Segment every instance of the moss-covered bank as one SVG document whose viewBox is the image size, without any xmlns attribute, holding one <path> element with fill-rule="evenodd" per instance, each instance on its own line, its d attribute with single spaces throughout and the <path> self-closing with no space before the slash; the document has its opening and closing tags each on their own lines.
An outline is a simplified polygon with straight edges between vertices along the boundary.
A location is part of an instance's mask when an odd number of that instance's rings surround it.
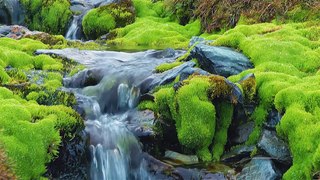
<svg viewBox="0 0 320 180">
<path fill-rule="evenodd" d="M 136 21 L 132 24 L 126 26 L 122 28 L 118 28 L 109 32 L 107 45 L 120 49 L 153 49 L 176 48 L 186 48 L 188 44 L 189 40 L 192 36 L 200 34 L 200 21 L 195 20 L 191 20 L 190 23 L 184 26 L 177 23 L 171 14 L 165 7 L 162 1 L 153 2 L 150 0 L 133 0 L 133 4 L 135 8 L 136 17 Z"/>
<path fill-rule="evenodd" d="M 256 80 L 256 92 L 259 100 L 259 104 L 251 117 L 255 124 L 255 128 L 248 141 L 247 144 L 252 144 L 256 143 L 260 135 L 261 128 L 267 117 L 268 112 L 273 106 L 284 115 L 280 123 L 277 127 L 277 132 L 283 138 L 289 142 L 290 147 L 293 158 L 293 165 L 284 175 L 283 179 L 311 179 L 313 174 L 319 171 L 319 158 L 318 154 L 320 145 L 317 139 L 320 135 L 318 109 L 319 111 L 319 77 L 318 70 L 320 66 L 320 24 L 316 20 L 303 23 L 291 23 L 279 25 L 271 24 L 239 25 L 220 36 L 212 36 L 215 40 L 213 45 L 220 45 L 229 46 L 240 50 L 251 59 L 256 68 L 245 71 L 238 75 L 228 78 L 235 82 L 249 73 L 254 73 Z"/>
<path fill-rule="evenodd" d="M 17 40 L 6 38 L 0 38 L 0 82 L 2 87 L 0 87 L 0 130 L 0 138 L 1 156 L 4 156 L 7 160 L 1 160 L 1 167 L 5 168 L 9 168 L 6 172 L 8 177 L 14 177 L 14 175 L 19 179 L 40 179 L 46 171 L 46 165 L 58 156 L 60 142 L 66 137 L 71 138 L 75 133 L 83 128 L 83 122 L 81 117 L 72 109 L 64 105 L 71 106 L 75 104 L 75 99 L 73 95 L 58 90 L 62 85 L 62 78 L 64 73 L 70 71 L 70 63 L 44 55 L 36 56 L 32 55 L 35 50 L 50 47 L 48 45 L 36 40 L 28 39 Z"/>
</svg>

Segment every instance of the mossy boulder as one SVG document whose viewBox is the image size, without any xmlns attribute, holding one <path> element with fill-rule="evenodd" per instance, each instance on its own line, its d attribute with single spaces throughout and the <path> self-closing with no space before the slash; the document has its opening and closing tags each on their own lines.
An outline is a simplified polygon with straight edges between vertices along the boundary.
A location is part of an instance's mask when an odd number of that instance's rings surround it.
<svg viewBox="0 0 320 180">
<path fill-rule="evenodd" d="M 65 34 L 67 27 L 69 21 L 72 15 L 70 8 L 70 2 L 67 0 L 20 0 L 26 12 L 25 22 L 30 29 L 42 31 L 54 34 Z"/>
<path fill-rule="evenodd" d="M 122 49 L 132 49 L 136 50 L 147 49 L 184 48 L 186 48 L 191 37 L 195 35 L 199 35 L 201 26 L 200 21 L 196 20 L 192 21 L 185 25 L 181 25 L 176 22 L 174 18 L 172 18 L 169 12 L 165 7 L 163 1 L 154 2 L 150 0 L 133 0 L 133 3 L 136 10 L 137 18 L 135 22 L 122 28 L 118 28 L 111 31 L 109 36 L 109 40 L 107 40 L 107 44 L 115 48 Z"/>
<path fill-rule="evenodd" d="M 270 111 L 275 108 L 283 115 L 280 122 L 277 126 L 277 132 L 279 136 L 288 142 L 290 151 L 293 157 L 293 165 L 283 176 L 284 179 L 311 179 L 314 173 L 319 172 L 319 156 L 317 155 L 319 144 L 316 138 L 320 132 L 318 128 L 318 112 L 319 106 L 318 99 L 319 75 L 317 72 L 320 66 L 320 55 L 318 50 L 320 46 L 319 39 L 320 35 L 319 23 L 314 21 L 302 23 L 293 23 L 280 25 L 269 23 L 250 25 L 240 25 L 233 29 L 226 32 L 222 35 L 215 38 L 213 45 L 226 45 L 240 50 L 249 57 L 255 68 L 243 72 L 238 75 L 229 78 L 232 82 L 237 82 L 248 74 L 253 73 L 256 80 L 256 90 L 244 86 L 251 84 L 250 81 L 240 83 L 244 88 L 252 91 L 247 96 L 255 92 L 258 104 L 251 118 L 255 123 L 255 127 L 246 144 L 255 144 L 259 138 L 264 124 Z"/>
<path fill-rule="evenodd" d="M 85 34 L 88 39 L 96 39 L 101 36 L 116 28 L 123 27 L 134 22 L 135 20 L 135 10 L 131 1 L 132 0 L 123 0 L 118 3 L 113 3 L 103 6 L 97 8 L 90 11 L 89 12 L 89 13 L 85 15 L 82 22 L 83 28 L 83 30 Z"/>
<path fill-rule="evenodd" d="M 232 86 L 226 79 L 220 76 L 193 76 L 188 79 L 183 81 L 181 87 L 175 91 L 174 87 L 163 88 L 155 93 L 155 105 L 148 104 L 148 106 L 154 109 L 159 114 L 161 118 L 169 122 L 174 122 L 177 132 L 178 139 L 181 145 L 197 154 L 202 161 L 219 160 L 224 151 L 224 147 L 227 141 L 227 132 L 233 117 L 233 105 L 238 103 L 237 99 L 232 92 L 236 86 Z M 209 148 L 210 144 L 213 148 L 211 153 Z"/>
</svg>

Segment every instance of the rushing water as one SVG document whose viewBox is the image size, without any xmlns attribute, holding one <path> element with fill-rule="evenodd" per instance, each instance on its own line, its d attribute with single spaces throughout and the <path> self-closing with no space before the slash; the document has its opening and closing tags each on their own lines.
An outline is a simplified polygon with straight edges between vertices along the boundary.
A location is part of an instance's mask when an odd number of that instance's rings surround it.
<svg viewBox="0 0 320 180">
<path fill-rule="evenodd" d="M 71 8 L 70 8 L 74 13 L 76 15 L 74 15 L 72 20 L 66 33 L 65 38 L 70 40 L 83 39 L 82 24 L 82 20 L 85 15 L 93 8 L 109 4 L 113 2 L 115 2 L 115 0 L 71 0 Z"/>
<path fill-rule="evenodd" d="M 66 34 L 65 38 L 71 40 L 80 39 L 81 37 L 81 22 L 78 21 L 81 21 L 81 15 L 75 16 L 77 15 L 73 16 L 73 19 L 69 28 Z"/>
<path fill-rule="evenodd" d="M 149 51 L 136 53 L 132 53 L 87 51 L 78 51 L 78 53 L 67 52 L 65 56 L 72 58 L 86 65 L 93 71 L 101 73 L 103 77 L 98 84 L 81 88 L 69 88 L 76 93 L 76 95 L 86 115 L 86 130 L 90 137 L 90 151 L 91 155 L 90 174 L 90 179 L 97 180 L 111 180 L 142 179 L 153 179 L 153 176 L 147 171 L 146 162 L 143 157 L 140 143 L 133 133 L 128 128 L 129 122 L 136 112 L 135 108 L 138 102 L 140 95 L 140 90 L 139 83 L 146 78 L 151 75 L 155 66 L 164 62 L 172 62 L 181 53 L 177 52 L 169 58 L 162 58 L 157 51 Z"/>
</svg>

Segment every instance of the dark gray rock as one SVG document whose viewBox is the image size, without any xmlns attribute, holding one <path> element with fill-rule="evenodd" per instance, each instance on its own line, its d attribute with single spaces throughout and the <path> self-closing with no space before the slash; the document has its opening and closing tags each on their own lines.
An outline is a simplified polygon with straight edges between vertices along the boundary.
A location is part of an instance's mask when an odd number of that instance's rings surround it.
<svg viewBox="0 0 320 180">
<path fill-rule="evenodd" d="M 65 87 L 74 88 L 82 88 L 88 86 L 92 86 L 96 85 L 101 81 L 104 76 L 104 69 L 100 68 L 93 68 L 91 69 L 87 69 L 76 74 L 73 77 L 67 78 L 64 79 L 64 85 Z"/>
<path fill-rule="evenodd" d="M 249 60 L 249 59 L 242 54 L 231 49 L 226 47 L 220 47 L 210 46 L 202 43 L 198 43 L 191 52 L 191 57 L 194 58 L 198 59 L 201 68 L 213 74 L 222 75 L 220 76 L 228 77 L 232 75 L 236 75 L 245 70 L 253 67 L 252 63 Z"/>
<path fill-rule="evenodd" d="M 270 158 L 260 157 L 255 157 L 243 168 L 241 172 L 237 177 L 236 179 L 239 180 L 280 180 L 282 176 L 278 169 L 276 168 L 274 164 Z"/>
<path fill-rule="evenodd" d="M 221 157 L 221 161 L 227 163 L 236 163 L 246 158 L 250 158 L 250 155 L 253 150 L 254 150 L 255 146 L 254 146 L 240 145 L 242 146 L 237 146 L 237 147 L 231 150 L 225 154 Z"/>
<path fill-rule="evenodd" d="M 285 164 L 290 165 L 292 162 L 292 160 L 288 146 L 284 141 L 278 138 L 276 132 L 274 131 L 264 130 L 262 133 L 262 135 L 257 145 L 258 148 L 266 153 L 273 159 Z"/>
<path fill-rule="evenodd" d="M 233 133 L 232 131 L 232 138 L 230 140 L 232 144 L 241 144 L 247 141 L 250 135 L 254 128 L 254 123 L 255 122 L 251 121 L 237 127 Z"/>
<path fill-rule="evenodd" d="M 269 113 L 267 119 L 267 120 L 264 124 L 266 128 L 273 130 L 275 130 L 276 126 L 280 121 L 282 117 L 280 113 L 275 109 L 272 109 Z"/>
<path fill-rule="evenodd" d="M 24 11 L 19 1 L 20 0 L 0 0 L 0 24 L 5 24 L 9 25 L 14 24 L 22 24 L 24 20 Z"/>
</svg>

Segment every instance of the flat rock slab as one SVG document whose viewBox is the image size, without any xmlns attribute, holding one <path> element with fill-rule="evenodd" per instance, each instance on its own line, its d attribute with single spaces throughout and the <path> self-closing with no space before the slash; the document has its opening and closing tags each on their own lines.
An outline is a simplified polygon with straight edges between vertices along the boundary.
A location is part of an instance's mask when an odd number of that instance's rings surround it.
<svg viewBox="0 0 320 180">
<path fill-rule="evenodd" d="M 237 52 L 230 48 L 224 47 L 218 47 L 207 45 L 202 43 L 198 43 L 200 44 L 195 45 L 194 49 L 191 52 L 191 56 L 192 58 L 196 58 L 199 62 L 200 66 L 205 70 L 213 74 L 221 75 L 222 76 L 227 77 L 238 74 L 247 69 L 253 68 L 253 66 L 249 59 L 241 53 Z"/>
<path fill-rule="evenodd" d="M 270 158 L 262 157 L 255 157 L 243 168 L 241 172 L 237 177 L 236 179 L 239 180 L 276 180 L 281 179 L 281 175 L 282 176 L 278 169 L 275 167 L 273 162 Z"/>
</svg>

